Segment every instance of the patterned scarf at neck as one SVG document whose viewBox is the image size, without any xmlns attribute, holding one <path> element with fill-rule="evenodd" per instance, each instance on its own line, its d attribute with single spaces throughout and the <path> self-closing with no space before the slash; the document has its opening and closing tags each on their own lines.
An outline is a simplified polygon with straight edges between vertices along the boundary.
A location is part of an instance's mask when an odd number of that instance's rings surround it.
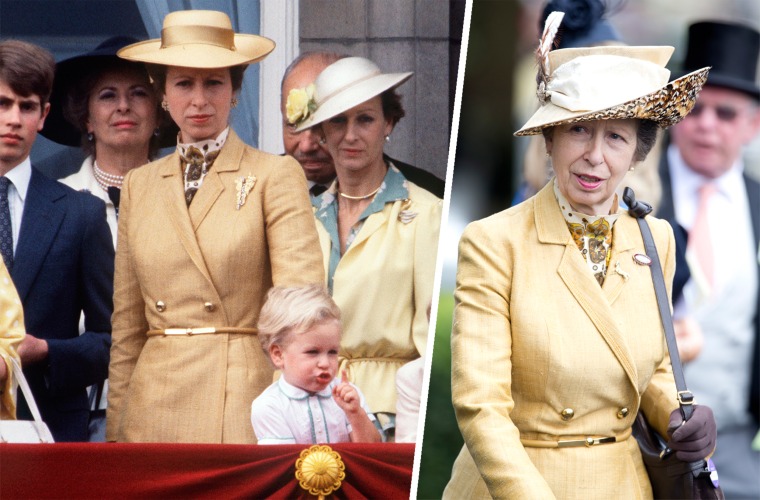
<svg viewBox="0 0 760 500">
<path fill-rule="evenodd" d="M 204 179 L 220 152 L 225 142 L 230 128 L 227 126 L 217 138 L 188 144 L 178 142 L 177 149 L 181 162 L 183 173 L 185 197 L 188 207 L 202 184 Z"/>
<path fill-rule="evenodd" d="M 611 255 L 612 233 L 613 226 L 619 216 L 617 194 L 614 198 L 610 215 L 592 216 L 583 214 L 574 210 L 566 199 L 561 193 L 555 178 L 553 187 L 555 196 L 558 202 L 563 216 L 574 241 L 581 252 L 589 268 L 600 286 L 603 285 Z"/>
</svg>

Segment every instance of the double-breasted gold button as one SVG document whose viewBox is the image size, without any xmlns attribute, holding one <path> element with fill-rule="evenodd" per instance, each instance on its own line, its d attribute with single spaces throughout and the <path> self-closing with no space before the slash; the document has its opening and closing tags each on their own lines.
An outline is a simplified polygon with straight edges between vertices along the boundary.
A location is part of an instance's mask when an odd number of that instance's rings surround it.
<svg viewBox="0 0 760 500">
<path fill-rule="evenodd" d="M 561 414 L 562 419 L 566 421 L 571 419 L 574 415 L 574 410 L 571 408 L 566 408 L 562 410 L 560 414 Z"/>
<path fill-rule="evenodd" d="M 629 414 L 629 410 L 627 407 L 623 407 L 617 412 L 617 416 L 619 419 L 623 419 L 624 418 Z"/>
<path fill-rule="evenodd" d="M 164 312 L 166 309 L 166 305 L 162 300 L 161 302 L 160 300 L 156 302 L 156 310 L 159 312 Z"/>
<path fill-rule="evenodd" d="M 216 308 L 216 307 L 213 303 L 209 302 L 205 302 L 204 305 L 204 309 L 208 312 L 213 312 Z"/>
</svg>

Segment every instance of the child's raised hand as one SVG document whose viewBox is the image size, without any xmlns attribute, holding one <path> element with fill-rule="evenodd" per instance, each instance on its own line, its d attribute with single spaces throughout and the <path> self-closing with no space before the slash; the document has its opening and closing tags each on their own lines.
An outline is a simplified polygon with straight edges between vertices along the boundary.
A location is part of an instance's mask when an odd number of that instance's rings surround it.
<svg viewBox="0 0 760 500">
<path fill-rule="evenodd" d="M 341 381 L 333 390 L 333 397 L 340 408 L 347 413 L 354 413 L 361 409 L 359 396 L 355 388 L 349 384 L 347 375 L 345 370 L 342 370 L 341 375 Z"/>
</svg>

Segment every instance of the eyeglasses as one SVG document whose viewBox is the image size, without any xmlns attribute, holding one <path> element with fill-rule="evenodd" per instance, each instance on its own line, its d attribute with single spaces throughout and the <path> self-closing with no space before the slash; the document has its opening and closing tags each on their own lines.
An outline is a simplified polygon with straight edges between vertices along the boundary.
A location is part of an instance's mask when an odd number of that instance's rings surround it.
<svg viewBox="0 0 760 500">
<path fill-rule="evenodd" d="M 696 103 L 687 117 L 699 117 L 702 112 L 707 108 L 712 108 L 715 114 L 720 121 L 727 123 L 733 122 L 739 114 L 739 110 L 730 106 L 721 105 L 717 106 L 706 106 L 700 103 Z"/>
</svg>

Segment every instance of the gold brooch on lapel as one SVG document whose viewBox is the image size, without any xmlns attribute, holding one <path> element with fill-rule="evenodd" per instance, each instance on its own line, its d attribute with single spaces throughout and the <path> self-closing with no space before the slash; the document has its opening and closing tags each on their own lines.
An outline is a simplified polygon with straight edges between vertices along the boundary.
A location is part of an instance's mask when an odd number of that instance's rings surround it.
<svg viewBox="0 0 760 500">
<path fill-rule="evenodd" d="M 236 187 L 236 209 L 239 210 L 245 202 L 247 196 L 253 187 L 256 180 L 255 176 L 249 174 L 245 177 L 240 177 L 235 181 Z"/>
<path fill-rule="evenodd" d="M 619 260 L 617 261 L 614 267 L 614 271 L 622 277 L 624 281 L 628 280 L 630 276 L 628 273 L 621 269 Z"/>
<path fill-rule="evenodd" d="M 410 223 L 418 214 L 417 212 L 414 212 L 408 209 L 411 205 L 411 201 L 408 198 L 403 201 L 401 208 L 402 208 L 398 216 L 398 220 L 403 223 L 406 224 Z"/>
</svg>

